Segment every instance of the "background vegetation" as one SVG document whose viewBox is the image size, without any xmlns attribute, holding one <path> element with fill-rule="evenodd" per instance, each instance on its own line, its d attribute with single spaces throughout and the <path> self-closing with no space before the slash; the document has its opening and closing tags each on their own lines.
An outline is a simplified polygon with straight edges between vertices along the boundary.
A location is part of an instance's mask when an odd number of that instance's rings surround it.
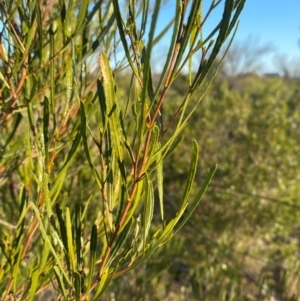
<svg viewBox="0 0 300 301">
<path fill-rule="evenodd" d="M 1 34 L 1 78 L 0 221 L 1 225 L 0 262 L 0 295 L 3 300 L 293 300 L 299 300 L 299 184 L 299 104 L 300 92 L 297 80 L 292 78 L 268 78 L 232 72 L 232 62 L 228 62 L 211 84 L 220 59 L 221 47 L 233 31 L 245 1 L 211 1 L 211 10 L 223 3 L 224 9 L 221 21 L 207 38 L 202 36 L 199 20 L 204 22 L 200 1 L 177 1 L 178 17 L 163 30 L 147 32 L 146 25 L 150 21 L 154 29 L 162 1 L 136 3 L 130 0 L 120 8 L 117 1 L 50 1 L 39 4 L 34 1 L 4 1 L 0 5 L 3 26 Z M 151 72 L 151 55 L 160 39 L 170 27 L 173 31 L 173 37 L 163 70 L 158 75 Z M 196 60 L 190 59 L 197 52 Z"/>
</svg>

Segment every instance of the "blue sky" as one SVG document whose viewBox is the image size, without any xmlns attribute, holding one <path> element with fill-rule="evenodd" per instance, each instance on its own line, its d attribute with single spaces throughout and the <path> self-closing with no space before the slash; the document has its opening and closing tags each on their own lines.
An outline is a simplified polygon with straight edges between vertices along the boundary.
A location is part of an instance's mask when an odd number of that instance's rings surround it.
<svg viewBox="0 0 300 301">
<path fill-rule="evenodd" d="M 259 38 L 259 41 L 272 44 L 278 52 L 285 54 L 291 57 L 300 56 L 300 46 L 299 42 L 300 38 L 300 0 L 247 0 L 244 10 L 241 16 L 241 21 L 236 39 L 242 39 L 250 35 Z"/>
<path fill-rule="evenodd" d="M 251 42 L 256 41 L 260 46 L 269 45 L 274 49 L 263 58 L 263 64 L 265 65 L 264 72 L 278 72 L 277 68 L 274 62 L 275 58 L 279 55 L 289 61 L 300 61 L 300 0 L 247 0 L 243 11 L 240 17 L 240 23 L 235 40 L 240 43 L 246 42 L 251 38 Z M 175 1 L 170 0 L 165 6 L 160 19 L 161 25 L 167 21 L 174 12 Z M 223 6 L 220 6 L 207 22 L 207 28 L 219 21 L 222 14 Z M 204 6 L 204 11 L 206 11 L 212 0 L 203 0 Z"/>
</svg>

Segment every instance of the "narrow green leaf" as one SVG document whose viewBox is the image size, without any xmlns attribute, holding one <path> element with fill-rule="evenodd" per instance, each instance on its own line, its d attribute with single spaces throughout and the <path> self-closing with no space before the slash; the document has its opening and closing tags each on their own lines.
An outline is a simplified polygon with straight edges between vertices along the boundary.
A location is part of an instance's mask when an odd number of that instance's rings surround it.
<svg viewBox="0 0 300 301">
<path fill-rule="evenodd" d="M 156 245 L 158 244 L 153 245 L 149 243 L 147 246 L 146 251 L 142 251 L 142 253 L 138 255 L 140 256 L 134 258 L 134 261 L 130 263 L 130 266 L 126 269 L 126 273 L 127 272 L 136 268 L 142 264 L 148 261 L 151 256 L 152 256 L 155 251 L 159 246 L 160 245 Z"/>
<path fill-rule="evenodd" d="M 221 22 L 221 26 L 219 34 L 216 41 L 216 44 L 219 45 L 223 43 L 227 36 L 228 31 L 230 23 L 232 11 L 233 11 L 234 7 L 235 0 L 226 0 L 225 4 L 222 18 Z"/>
<path fill-rule="evenodd" d="M 50 101 L 51 113 L 54 119 L 54 123 L 56 117 L 54 112 L 55 112 L 56 105 L 55 98 L 55 69 L 54 60 L 51 60 L 50 63 L 49 67 L 50 87 Z M 49 30 L 50 51 L 50 56 L 53 57 L 55 53 L 55 41 L 54 37 L 56 36 L 51 24 L 51 26 Z"/>
<path fill-rule="evenodd" d="M 97 290 L 92 301 L 98 301 L 100 296 L 102 295 L 109 283 L 109 281 L 107 281 L 108 276 L 109 272 L 109 268 L 107 267 L 102 274 L 101 277 Z"/>
<path fill-rule="evenodd" d="M 104 52 L 101 52 L 99 60 L 102 74 L 103 78 L 102 80 L 105 97 L 106 111 L 108 118 L 110 126 L 110 132 L 113 142 L 113 146 L 117 153 L 118 159 L 121 162 L 123 162 L 123 148 L 125 139 L 124 139 L 120 122 L 120 118 L 121 118 L 119 106 L 115 91 L 115 85 L 111 69 L 110 68 L 107 56 Z"/>
<path fill-rule="evenodd" d="M 113 216 L 112 218 L 112 213 L 113 207 L 112 209 L 113 201 L 113 190 L 117 191 L 119 190 L 119 186 L 116 181 L 114 177 L 114 171 L 118 172 L 118 168 L 115 163 L 116 163 L 116 153 L 110 149 L 112 149 L 111 143 L 111 139 L 110 132 L 106 132 L 105 138 L 105 142 L 107 150 L 107 153 L 109 153 L 109 155 L 106 159 L 108 163 L 107 164 L 107 168 L 103 169 L 103 174 L 102 176 L 105 180 L 104 187 L 105 191 L 106 201 L 108 211 L 106 215 L 105 214 L 105 219 L 107 220 L 109 225 L 109 229 L 113 228 L 112 222 Z"/>
<path fill-rule="evenodd" d="M 81 125 L 81 133 L 84 149 L 86 156 L 94 177 L 100 189 L 102 189 L 102 181 L 97 171 L 92 162 L 89 150 L 89 146 L 88 146 L 86 129 L 87 125 L 86 117 L 85 112 L 85 107 L 83 102 L 81 100 L 80 105 Z"/>
<path fill-rule="evenodd" d="M 179 66 L 182 60 L 183 55 L 185 54 L 188 47 L 187 47 L 189 40 L 190 37 L 192 33 L 192 29 L 194 28 L 194 23 L 201 8 L 201 4 L 202 0 L 196 0 L 194 1 L 193 1 L 189 11 L 188 21 L 186 25 L 185 24 L 183 29 L 182 27 L 181 30 L 180 45 L 178 45 L 179 48 L 175 63 L 173 68 L 171 81 L 173 81 Z M 186 5 L 188 3 L 186 3 L 182 5 Z"/>
<path fill-rule="evenodd" d="M 148 1 L 142 1 L 142 17 L 141 24 L 140 37 L 141 39 L 146 30 L 146 27 L 148 23 L 149 8 L 150 2 Z"/>
<path fill-rule="evenodd" d="M 79 273 L 78 272 L 74 272 L 73 274 L 74 280 L 75 295 L 75 299 L 76 301 L 80 301 L 80 296 L 82 288 L 81 277 Z"/>
<path fill-rule="evenodd" d="M 69 207 L 67 207 L 66 210 L 66 233 L 67 233 L 68 255 L 69 258 L 72 271 L 75 271 L 75 262 L 74 255 L 73 242 L 72 231 L 72 227 L 70 213 Z"/>
<path fill-rule="evenodd" d="M 18 278 L 21 276 L 20 271 L 21 263 L 21 259 L 22 251 L 24 246 L 21 244 L 20 244 L 18 249 L 14 250 L 13 251 L 14 255 L 13 266 L 13 270 L 14 285 L 13 287 L 15 292 L 16 290 L 17 285 L 18 281 Z"/>
<path fill-rule="evenodd" d="M 63 219 L 62 212 L 61 208 L 60 208 L 59 204 L 56 204 L 56 212 L 59 224 L 60 230 L 60 234 L 59 236 L 62 241 L 66 254 L 68 254 L 68 245 L 67 232 L 65 223 Z M 67 260 L 67 261 L 69 265 L 69 260 Z"/>
<path fill-rule="evenodd" d="M 120 12 L 119 1 L 117 0 L 112 0 L 112 1 L 114 8 L 114 13 L 119 31 L 119 32 L 123 47 L 124 47 L 124 51 L 129 64 L 140 83 L 142 83 L 142 79 L 141 81 L 137 68 L 134 65 L 133 61 L 131 57 L 129 49 L 127 44 L 125 32 L 124 30 L 122 17 Z"/>
<path fill-rule="evenodd" d="M 190 163 L 189 171 L 188 176 L 186 182 L 186 186 L 183 195 L 181 205 L 180 207 L 182 208 L 186 206 L 191 190 L 194 179 L 196 174 L 197 164 L 198 160 L 199 152 L 198 146 L 196 141 L 193 141 L 192 148 L 192 153 Z"/>
<path fill-rule="evenodd" d="M 103 41 L 112 28 L 112 26 L 115 26 L 115 17 L 113 13 L 109 18 L 105 26 L 99 31 L 97 36 L 93 37 L 94 41 L 90 46 L 89 40 L 86 46 L 88 48 L 84 53 L 84 54 L 81 59 L 77 62 L 77 66 L 87 61 L 89 57 L 93 55 L 97 50 L 100 45 L 100 42 Z M 102 1 L 98 1 L 96 5 L 95 5 L 92 11 L 87 17 L 87 22 L 91 22 L 90 21 L 93 17 L 94 13 L 98 10 L 94 10 L 98 5 L 102 5 Z M 83 35 L 85 32 L 84 30 Z M 86 26 L 85 29 L 87 28 Z"/>
<path fill-rule="evenodd" d="M 90 195 L 88 199 L 85 204 L 82 215 L 81 216 L 81 221 L 82 223 L 86 215 L 87 211 L 87 210 L 89 207 L 90 202 L 93 197 L 93 195 Z"/>
<path fill-rule="evenodd" d="M 53 267 L 54 271 L 59 287 L 62 294 L 66 301 L 67 299 L 68 301 L 68 296 L 67 291 L 65 287 L 64 280 L 63 281 L 61 270 L 56 266 Z"/>
<path fill-rule="evenodd" d="M 158 240 L 156 244 L 158 246 L 164 243 L 168 240 L 174 235 L 173 230 L 182 216 L 185 210 L 186 210 L 187 204 L 186 205 L 186 206 L 182 208 L 181 209 L 181 210 L 177 212 L 175 218 L 172 219 L 165 227 Z"/>
<path fill-rule="evenodd" d="M 44 195 L 44 199 L 47 215 L 49 219 L 50 219 L 53 214 L 52 209 L 52 205 L 50 197 L 49 188 L 50 183 L 49 178 L 49 174 L 46 172 L 44 172 L 43 175 L 43 181 Z"/>
<path fill-rule="evenodd" d="M 191 86 L 192 82 L 192 77 L 194 72 L 193 69 L 193 56 L 190 56 L 188 60 L 188 70 L 189 86 Z M 189 48 L 192 49 L 195 42 L 197 33 L 198 33 L 198 29 L 196 25 L 192 30 L 190 38 Z M 200 18 L 200 22 L 201 24 L 201 20 Z M 200 14 L 199 18 L 201 16 Z"/>
<path fill-rule="evenodd" d="M 50 249 L 49 248 L 48 243 L 47 245 L 44 241 L 42 249 L 42 253 L 40 262 L 39 267 L 39 271 L 40 273 L 43 272 L 44 266 L 45 268 L 46 263 L 48 263 L 48 257 Z"/>
<path fill-rule="evenodd" d="M 99 102 L 101 115 L 102 119 L 102 130 L 104 133 L 107 129 L 108 125 L 108 117 L 106 105 L 104 89 L 103 84 L 103 82 L 99 80 L 97 82 L 97 94 Z"/>
<path fill-rule="evenodd" d="M 224 7 L 223 15 L 221 20 L 218 26 L 219 28 L 219 32 L 215 43 L 208 60 L 207 61 L 202 69 L 203 69 L 200 74 L 199 76 L 196 76 L 191 86 L 191 91 L 193 91 L 197 90 L 203 81 L 215 60 L 220 51 L 220 50 L 226 39 L 233 27 L 230 23 L 231 17 L 232 12 L 234 7 L 234 0 L 226 0 Z"/>
<path fill-rule="evenodd" d="M 123 226 L 124 227 L 132 217 L 133 215 L 136 211 L 136 209 L 141 200 L 141 196 L 143 191 L 143 187 L 144 181 L 140 180 L 138 183 L 137 191 L 133 200 L 132 203 L 130 210 L 129 210 Z"/>
<path fill-rule="evenodd" d="M 124 183 L 120 188 L 120 196 L 117 202 L 115 217 L 116 215 L 116 224 L 118 220 L 119 222 L 122 215 L 126 201 L 128 200 L 128 188 Z"/>
<path fill-rule="evenodd" d="M 44 62 L 44 57 L 43 36 L 43 29 L 42 20 L 41 11 L 39 3 L 35 3 L 36 7 L 37 21 L 37 25 L 38 37 L 37 41 L 38 43 L 38 53 L 40 61 L 40 65 L 42 65 Z"/>
<path fill-rule="evenodd" d="M 28 59 L 28 54 L 30 50 L 32 47 L 34 38 L 36 37 L 36 32 L 38 23 L 37 22 L 37 18 L 34 18 L 34 19 L 28 32 L 26 41 L 25 46 L 24 52 L 22 57 L 23 57 L 20 63 L 20 66 L 23 65 L 24 62 L 27 57 Z M 38 7 L 37 9 L 39 9 Z"/>
<path fill-rule="evenodd" d="M 66 75 L 65 82 L 66 92 L 66 96 L 67 100 L 65 106 L 64 112 L 64 116 L 66 116 L 69 109 L 69 105 L 71 100 L 72 95 L 74 86 L 73 75 L 74 77 L 73 70 L 72 57 L 67 55 L 65 69 Z"/>
<path fill-rule="evenodd" d="M 174 235 L 180 230 L 190 217 L 200 202 L 213 176 L 217 169 L 217 168 L 216 164 L 215 166 L 211 168 L 204 181 L 197 195 L 192 203 L 188 209 L 185 213 L 182 219 L 181 219 L 175 232 Z"/>
<path fill-rule="evenodd" d="M 188 115 L 187 115 L 185 120 L 188 120 L 192 114 L 193 114 L 199 103 L 200 103 L 214 79 L 220 67 L 223 62 L 226 55 L 230 47 L 231 46 L 236 33 L 237 32 L 238 24 L 237 24 L 235 28 L 235 30 L 223 54 L 220 58 L 219 62 L 218 62 L 216 67 L 212 74 L 210 79 L 202 91 L 202 95 L 201 96 L 192 110 L 191 109 Z M 205 64 L 202 72 L 199 78 L 200 79 L 195 80 L 197 79 L 195 78 L 194 82 L 198 84 L 195 86 L 192 85 L 190 89 L 191 94 L 192 94 L 199 88 L 208 72 L 210 69 L 215 59 L 211 60 L 211 56 L 208 61 Z"/>
<path fill-rule="evenodd" d="M 28 209 L 27 204 L 27 197 L 26 190 L 24 186 L 22 186 L 20 190 L 19 196 L 20 204 L 20 212 L 18 220 L 17 230 L 16 237 L 14 241 L 14 249 L 17 250 L 22 242 L 23 233 L 24 229 L 25 217 L 26 214 Z"/>
<path fill-rule="evenodd" d="M 11 131 L 7 138 L 4 140 L 6 140 L 4 144 L 3 149 L 6 149 L 17 133 L 22 120 L 23 120 L 23 115 L 20 113 L 18 113 L 17 112 L 15 121 Z M 1 88 L 0 90 L 1 92 Z"/>
<path fill-rule="evenodd" d="M 72 14 L 73 14 L 73 0 L 70 0 L 66 3 L 68 3 L 68 8 L 66 10 L 66 14 L 64 28 L 63 26 L 64 30 L 66 36 L 69 37 L 72 35 L 72 31 L 73 25 L 72 23 L 74 22 Z"/>
<path fill-rule="evenodd" d="M 16 237 L 13 241 L 12 249 L 13 255 L 13 274 L 15 278 L 14 287 L 15 288 L 17 284 L 17 279 L 19 272 L 22 252 L 24 247 L 23 243 L 24 233 L 24 227 L 25 217 L 28 210 L 27 203 L 26 189 L 23 186 L 22 188 L 19 195 L 20 203 L 20 212 L 18 222 Z"/>
<path fill-rule="evenodd" d="M 93 276 L 95 271 L 96 255 L 97 247 L 97 226 L 94 224 L 92 227 L 91 235 L 90 240 L 90 252 L 89 271 L 87 283 L 87 290 L 88 292 L 90 288 L 93 280 Z"/>
<path fill-rule="evenodd" d="M 157 0 L 155 1 L 154 10 L 152 16 L 147 46 L 145 50 L 145 55 L 143 56 L 143 60 L 142 62 L 144 66 L 143 71 L 143 80 L 142 93 L 141 100 L 144 106 L 145 103 L 146 97 L 146 91 L 148 88 L 149 77 L 151 77 L 150 62 L 151 64 L 151 56 L 153 45 L 154 34 L 156 27 L 161 4 L 161 0 Z M 152 98 L 151 101 L 153 100 Z"/>
<path fill-rule="evenodd" d="M 110 259 L 108 261 L 108 267 L 109 265 L 109 264 L 114 258 L 118 253 L 118 252 L 122 247 L 126 241 L 128 235 L 130 231 L 131 227 L 133 223 L 133 219 L 132 217 L 124 227 L 122 231 L 118 234 L 116 241 L 113 247 L 110 255 Z"/>
<path fill-rule="evenodd" d="M 148 154 L 149 159 L 146 170 L 152 164 L 155 159 L 156 161 L 156 155 L 155 153 L 158 149 L 157 145 L 159 138 L 160 130 L 158 126 L 156 125 L 154 125 L 152 129 L 151 144 L 150 142 L 149 151 L 149 156 Z"/>
<path fill-rule="evenodd" d="M 52 183 L 52 188 L 50 192 L 50 198 L 52 198 L 52 202 L 54 202 L 57 198 L 57 197 L 60 192 L 66 176 L 67 171 L 76 153 L 81 140 L 81 131 L 78 131 L 72 144 L 72 146 L 62 167 L 59 171 L 54 181 L 54 183 Z"/>
<path fill-rule="evenodd" d="M 5 87 L 9 89 L 10 89 L 10 87 L 6 80 L 1 71 L 0 72 L 0 79 L 3 84 L 4 82 Z M 2 87 L 1 92 L 3 89 Z"/>
<path fill-rule="evenodd" d="M 82 271 L 83 267 L 82 244 L 81 246 L 82 238 L 82 223 L 81 212 L 81 208 L 79 204 L 76 204 L 75 209 L 75 234 L 76 246 L 77 264 L 77 271 Z"/>
<path fill-rule="evenodd" d="M 31 206 L 34 211 L 35 214 L 39 222 L 39 224 L 42 236 L 46 244 L 48 244 L 50 250 L 55 259 L 60 270 L 62 274 L 70 286 L 71 284 L 71 282 L 65 271 L 65 270 L 60 261 L 59 257 L 56 252 L 51 243 L 44 227 L 41 219 L 39 211 L 35 204 L 31 201 L 29 205 Z"/>
<path fill-rule="evenodd" d="M 77 16 L 76 27 L 74 32 L 74 36 L 75 35 L 81 30 L 82 26 L 86 19 L 86 16 L 88 12 L 87 10 L 89 2 L 88 0 L 81 0 L 80 5 L 79 11 L 79 15 Z"/>
<path fill-rule="evenodd" d="M 238 22 L 238 19 L 240 15 L 243 10 L 244 6 L 246 2 L 246 0 L 241 0 L 237 3 L 239 4 L 235 7 L 235 12 L 234 16 L 231 19 L 230 26 L 228 30 L 228 31 L 227 35 L 228 34 L 231 32 Z"/>
<path fill-rule="evenodd" d="M 46 172 L 49 173 L 49 115 L 50 107 L 48 97 L 45 96 L 44 99 L 44 103 L 43 122 L 43 132 L 45 157 L 45 161 L 44 163 Z"/>
<path fill-rule="evenodd" d="M 157 178 L 158 190 L 159 202 L 160 206 L 160 210 L 161 218 L 162 222 L 164 222 L 164 210 L 163 191 L 163 162 L 162 153 L 160 149 L 160 143 L 157 143 L 156 163 Z"/>
<path fill-rule="evenodd" d="M 29 299 L 27 300 L 33 300 L 35 296 L 37 288 L 38 288 L 39 272 L 39 270 L 38 269 L 34 269 L 34 270 L 31 275 L 30 278 L 30 288 Z"/>
<path fill-rule="evenodd" d="M 134 102 L 131 107 L 134 120 L 135 127 L 136 131 L 137 132 L 139 128 L 139 125 L 138 120 L 140 119 L 139 112 L 137 110 L 136 103 Z"/>
<path fill-rule="evenodd" d="M 153 235 L 151 241 L 148 243 L 146 247 L 146 251 L 143 250 L 139 255 L 139 256 L 134 258 L 134 261 L 130 263 L 130 267 L 127 269 L 127 273 L 130 270 L 134 269 L 140 265 L 148 260 L 154 252 L 160 245 L 161 240 L 160 242 L 159 238 L 162 232 L 162 228 L 159 228 Z"/>
<path fill-rule="evenodd" d="M 183 124 L 182 123 L 181 118 L 180 118 L 178 126 L 176 126 L 175 130 L 169 140 L 164 143 L 161 148 L 161 152 L 163 153 L 163 159 L 173 151 L 175 150 L 175 149 L 183 139 L 182 132 L 187 123 Z"/>
<path fill-rule="evenodd" d="M 143 249 L 145 250 L 146 243 L 151 224 L 153 218 L 154 204 L 154 194 L 152 182 L 150 180 L 147 174 L 146 175 L 144 179 L 145 185 L 145 201 L 144 208 L 143 227 Z"/>
</svg>

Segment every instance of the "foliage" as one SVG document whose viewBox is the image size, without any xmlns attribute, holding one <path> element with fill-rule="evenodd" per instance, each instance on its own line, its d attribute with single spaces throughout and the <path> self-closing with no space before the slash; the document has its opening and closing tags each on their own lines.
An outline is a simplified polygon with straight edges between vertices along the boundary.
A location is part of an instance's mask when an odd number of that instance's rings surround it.
<svg viewBox="0 0 300 301">
<path fill-rule="evenodd" d="M 181 202 L 178 192 L 182 190 L 187 176 L 186 168 L 189 158 L 189 145 L 191 137 L 197 137 L 200 151 L 199 170 L 191 196 L 195 194 L 204 177 L 210 161 L 218 164 L 218 169 L 201 203 L 180 233 L 161 250 L 165 257 L 161 263 L 161 252 L 154 255 L 147 264 L 131 275 L 130 289 L 124 287 L 124 279 L 117 282 L 117 287 L 122 293 L 110 288 L 116 295 L 116 300 L 127 300 L 133 296 L 148 295 L 151 300 L 173 300 L 174 292 L 179 300 L 299 300 L 299 199 L 299 171 L 300 167 L 299 152 L 299 85 L 297 81 L 289 81 L 279 78 L 264 78 L 252 75 L 236 78 L 235 88 L 232 88 L 231 80 L 222 77 L 215 80 L 201 103 L 200 107 L 190 119 L 190 126 L 184 130 L 185 137 L 179 146 L 167 159 L 165 164 L 164 191 L 165 206 L 168 216 L 173 216 Z M 180 98 L 173 96 L 167 99 L 164 105 L 164 116 L 167 121 Z M 184 84 L 186 79 L 183 75 L 177 79 L 175 91 Z M 163 272 L 157 273 L 160 266 L 166 268 Z M 197 93 L 192 101 L 197 100 Z"/>
<path fill-rule="evenodd" d="M 1 197 L 0 218 L 1 222 L 0 291 L 2 300 L 37 300 L 42 298 L 62 300 L 98 300 L 113 279 L 146 262 L 154 252 L 172 238 L 187 221 L 199 203 L 216 169 L 214 165 L 208 172 L 197 192 L 191 195 L 191 188 L 195 178 L 198 158 L 198 144 L 193 140 L 187 176 L 177 209 L 172 216 L 166 217 L 164 189 L 165 161 L 177 144 L 180 134 L 197 107 L 209 84 L 205 79 L 222 46 L 234 31 L 245 0 L 212 1 L 207 13 L 202 15 L 202 1 L 176 1 L 174 17 L 166 28 L 157 33 L 158 16 L 162 8 L 162 1 L 127 1 L 121 4 L 116 0 L 106 1 L 22 1 L 1 1 L 0 10 L 2 23 L 0 47 L 1 71 L 1 180 L 0 185 Z M 200 53 L 201 60 L 194 73 L 191 64 L 185 92 L 165 128 L 160 123 L 162 108 L 177 77 L 196 53 Z M 151 58 L 159 41 L 170 28 L 173 34 L 159 81 L 154 86 L 151 68 Z M 203 25 L 214 9 L 223 3 L 223 13 L 215 27 L 206 37 L 202 35 Z M 122 95 L 114 76 L 129 66 L 131 79 L 128 93 Z M 201 95 L 196 103 L 190 100 L 201 86 Z"/>
</svg>

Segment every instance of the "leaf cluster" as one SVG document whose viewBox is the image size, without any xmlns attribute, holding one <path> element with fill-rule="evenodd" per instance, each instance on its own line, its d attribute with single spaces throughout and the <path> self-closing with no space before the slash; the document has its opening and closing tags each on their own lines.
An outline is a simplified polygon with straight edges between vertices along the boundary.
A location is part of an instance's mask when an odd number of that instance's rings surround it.
<svg viewBox="0 0 300 301">
<path fill-rule="evenodd" d="M 193 140 L 187 175 L 180 199 L 180 204 L 172 216 L 166 218 L 164 188 L 165 160 L 178 143 L 182 131 L 211 82 L 205 79 L 222 46 L 234 31 L 245 0 L 224 0 L 223 12 L 219 22 L 207 37 L 202 35 L 203 25 L 212 12 L 223 1 L 212 1 L 208 12 L 204 15 L 202 11 L 202 1 L 176 1 L 173 20 L 157 34 L 158 18 L 164 1 L 126 1 L 121 4 L 116 0 L 99 1 L 53 0 L 45 1 L 1 1 L 0 10 L 2 23 L 0 46 L 1 82 L 0 93 L 1 151 L 0 155 L 1 183 L 1 199 L 0 218 L 1 222 L 0 289 L 2 299 L 34 300 L 55 295 L 58 300 L 98 300 L 113 279 L 146 262 L 155 251 L 167 242 L 183 227 L 197 207 L 216 170 L 216 165 L 210 169 L 196 193 L 191 195 L 199 154 L 198 144 Z M 162 107 L 174 82 L 185 66 L 198 51 L 202 57 L 195 73 L 190 67 L 187 91 L 164 128 L 162 122 Z M 172 34 L 169 49 L 158 82 L 154 86 L 151 66 L 154 47 L 170 28 Z M 131 78 L 127 96 L 120 97 L 115 75 L 127 67 Z M 192 103 L 191 98 L 203 84 L 203 88 L 198 101 Z M 159 210 L 159 223 L 154 223 L 155 207 Z M 186 110 L 191 104 L 188 115 Z"/>
</svg>

